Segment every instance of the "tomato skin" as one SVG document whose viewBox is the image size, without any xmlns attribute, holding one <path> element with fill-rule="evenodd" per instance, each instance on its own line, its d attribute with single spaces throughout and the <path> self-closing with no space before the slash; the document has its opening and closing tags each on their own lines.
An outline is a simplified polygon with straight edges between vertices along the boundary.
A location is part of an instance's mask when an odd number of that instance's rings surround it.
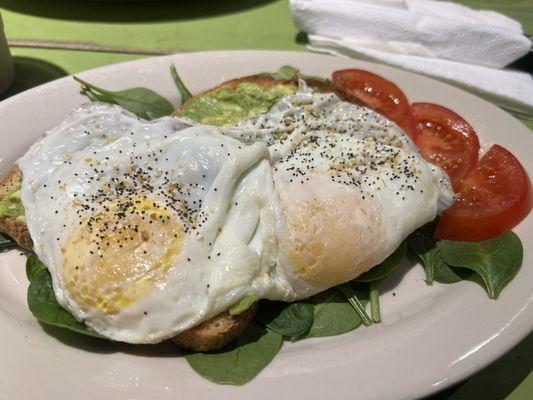
<svg viewBox="0 0 533 400">
<path fill-rule="evenodd" d="M 400 88 L 393 83 L 380 76 L 367 71 L 356 69 L 336 70 L 332 75 L 332 84 L 335 91 L 338 95 L 346 101 L 367 106 L 395 123 L 413 138 L 418 134 L 418 128 L 416 122 L 411 113 L 408 100 Z"/>
<path fill-rule="evenodd" d="M 412 113 L 418 124 L 419 133 L 414 139 L 415 143 L 419 148 L 426 160 L 443 168 L 450 178 L 454 189 L 458 189 L 460 183 L 476 165 L 480 148 L 478 136 L 472 127 L 460 116 L 451 110 L 442 106 L 430 103 L 413 103 L 410 108 Z"/>
<path fill-rule="evenodd" d="M 493 145 L 463 181 L 460 186 L 457 200 L 449 209 L 442 213 L 435 232 L 435 238 L 459 241 L 478 241 L 493 238 L 513 228 L 527 216 L 533 207 L 533 192 L 531 182 L 526 172 L 517 159 L 506 149 L 498 145 Z"/>
</svg>

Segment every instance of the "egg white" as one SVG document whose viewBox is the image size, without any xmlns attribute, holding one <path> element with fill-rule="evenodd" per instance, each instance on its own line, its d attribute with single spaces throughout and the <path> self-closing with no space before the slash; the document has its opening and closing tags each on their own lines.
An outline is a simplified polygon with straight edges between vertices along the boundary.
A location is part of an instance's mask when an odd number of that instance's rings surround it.
<svg viewBox="0 0 533 400">
<path fill-rule="evenodd" d="M 23 174 L 21 198 L 25 208 L 27 224 L 38 256 L 49 267 L 57 300 L 79 320 L 111 339 L 133 343 L 151 343 L 163 340 L 227 309 L 240 298 L 252 292 L 283 291 L 283 285 L 270 278 L 268 273 L 273 264 L 275 241 L 272 224 L 265 224 L 258 230 L 259 220 L 272 220 L 270 201 L 273 185 L 266 144 L 259 143 L 247 146 L 207 126 L 190 127 L 171 117 L 152 122 L 143 121 L 117 106 L 91 103 L 74 110 L 67 120 L 34 145 L 18 162 Z M 106 247 L 104 243 L 115 240 L 117 230 L 105 229 L 102 224 L 117 225 L 115 213 L 105 213 L 117 201 L 128 201 L 140 198 L 138 207 L 147 207 L 147 214 L 154 216 L 154 221 L 143 222 L 152 236 L 180 231 L 181 239 L 171 265 L 162 272 L 159 263 L 150 264 L 149 256 L 161 250 L 139 240 L 139 246 L 132 248 L 128 241 L 129 253 L 120 253 L 118 242 Z M 157 231 L 160 212 L 180 229 Z M 80 241 L 78 231 L 93 217 L 91 235 Z M 175 185 L 174 196 L 170 201 L 166 194 L 170 185 Z M 107 236 L 93 245 L 94 232 Z M 128 218 L 136 205 L 129 205 L 122 218 Z M 116 298 L 95 285 L 116 291 Z M 156 243 L 167 245 L 165 237 L 155 237 Z M 73 284 L 71 280 L 86 280 L 90 283 Z M 81 266 L 86 259 L 93 260 L 93 265 Z M 121 265 L 121 259 L 132 261 L 133 265 Z M 174 202 L 163 211 L 159 206 Z M 141 171 L 140 179 L 130 177 Z M 93 219 L 103 212 L 104 218 Z M 184 203 L 189 211 L 181 211 Z M 89 248 L 96 254 L 89 257 Z M 123 189 L 124 182 L 132 188 Z"/>
</svg>

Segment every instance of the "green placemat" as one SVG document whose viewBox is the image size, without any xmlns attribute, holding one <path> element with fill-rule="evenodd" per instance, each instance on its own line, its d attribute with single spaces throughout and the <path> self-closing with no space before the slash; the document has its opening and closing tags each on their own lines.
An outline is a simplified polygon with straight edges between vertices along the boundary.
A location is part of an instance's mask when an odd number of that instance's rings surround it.
<svg viewBox="0 0 533 400">
<path fill-rule="evenodd" d="M 183 0 L 155 2 L 139 2 L 126 4 L 118 2 L 91 2 L 75 0 L 0 0 L 7 36 L 12 39 L 63 41 L 98 44 L 110 46 L 159 50 L 171 52 L 224 49 L 253 49 L 291 50 L 304 49 L 303 45 L 295 41 L 297 33 L 288 10 L 288 0 L 219 0 L 215 1 L 197 0 Z"/>
</svg>

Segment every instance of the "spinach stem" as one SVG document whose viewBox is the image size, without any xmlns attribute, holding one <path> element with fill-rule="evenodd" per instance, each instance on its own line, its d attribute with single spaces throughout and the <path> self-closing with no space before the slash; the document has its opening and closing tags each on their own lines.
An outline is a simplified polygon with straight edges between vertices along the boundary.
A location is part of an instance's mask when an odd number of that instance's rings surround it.
<svg viewBox="0 0 533 400">
<path fill-rule="evenodd" d="M 187 88 L 179 76 L 176 69 L 174 64 L 170 64 L 170 69 L 171 75 L 179 92 L 181 96 L 181 102 L 182 104 L 190 98 L 193 97 L 191 93 Z"/>
<path fill-rule="evenodd" d="M 364 307 L 357 297 L 355 292 L 349 283 L 344 283 L 344 284 L 337 286 L 338 290 L 342 293 L 350 304 L 354 309 L 361 319 L 365 326 L 369 326 L 372 325 L 372 319 L 368 315 Z"/>
<path fill-rule="evenodd" d="M 378 323 L 381 321 L 380 314 L 379 294 L 376 280 L 371 282 L 369 282 L 370 305 L 371 309 L 371 316 L 374 323 Z"/>
<path fill-rule="evenodd" d="M 109 95 L 113 93 L 107 90 L 98 87 L 88 82 L 87 82 L 76 76 L 72 76 L 74 80 L 81 84 L 82 87 L 86 92 L 88 89 L 97 93 L 100 93 L 104 95 Z"/>
</svg>

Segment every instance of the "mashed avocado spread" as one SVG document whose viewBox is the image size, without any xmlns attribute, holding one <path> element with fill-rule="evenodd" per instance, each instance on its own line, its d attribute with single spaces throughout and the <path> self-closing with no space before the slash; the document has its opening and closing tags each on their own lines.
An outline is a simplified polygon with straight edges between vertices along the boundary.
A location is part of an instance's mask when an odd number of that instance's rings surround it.
<svg viewBox="0 0 533 400">
<path fill-rule="evenodd" d="M 24 215 L 24 209 L 20 199 L 20 187 L 11 192 L 2 199 L 0 201 L 0 217 L 8 216 L 17 217 Z"/>
<path fill-rule="evenodd" d="M 188 117 L 198 122 L 213 125 L 233 125 L 246 118 L 251 117 L 268 112 L 271 108 L 280 98 L 297 90 L 297 85 L 282 83 L 275 85 L 266 87 L 250 82 L 242 82 L 237 85 L 235 89 L 224 88 L 208 93 L 204 95 L 192 98 L 183 105 L 178 113 L 179 116 Z"/>
</svg>

